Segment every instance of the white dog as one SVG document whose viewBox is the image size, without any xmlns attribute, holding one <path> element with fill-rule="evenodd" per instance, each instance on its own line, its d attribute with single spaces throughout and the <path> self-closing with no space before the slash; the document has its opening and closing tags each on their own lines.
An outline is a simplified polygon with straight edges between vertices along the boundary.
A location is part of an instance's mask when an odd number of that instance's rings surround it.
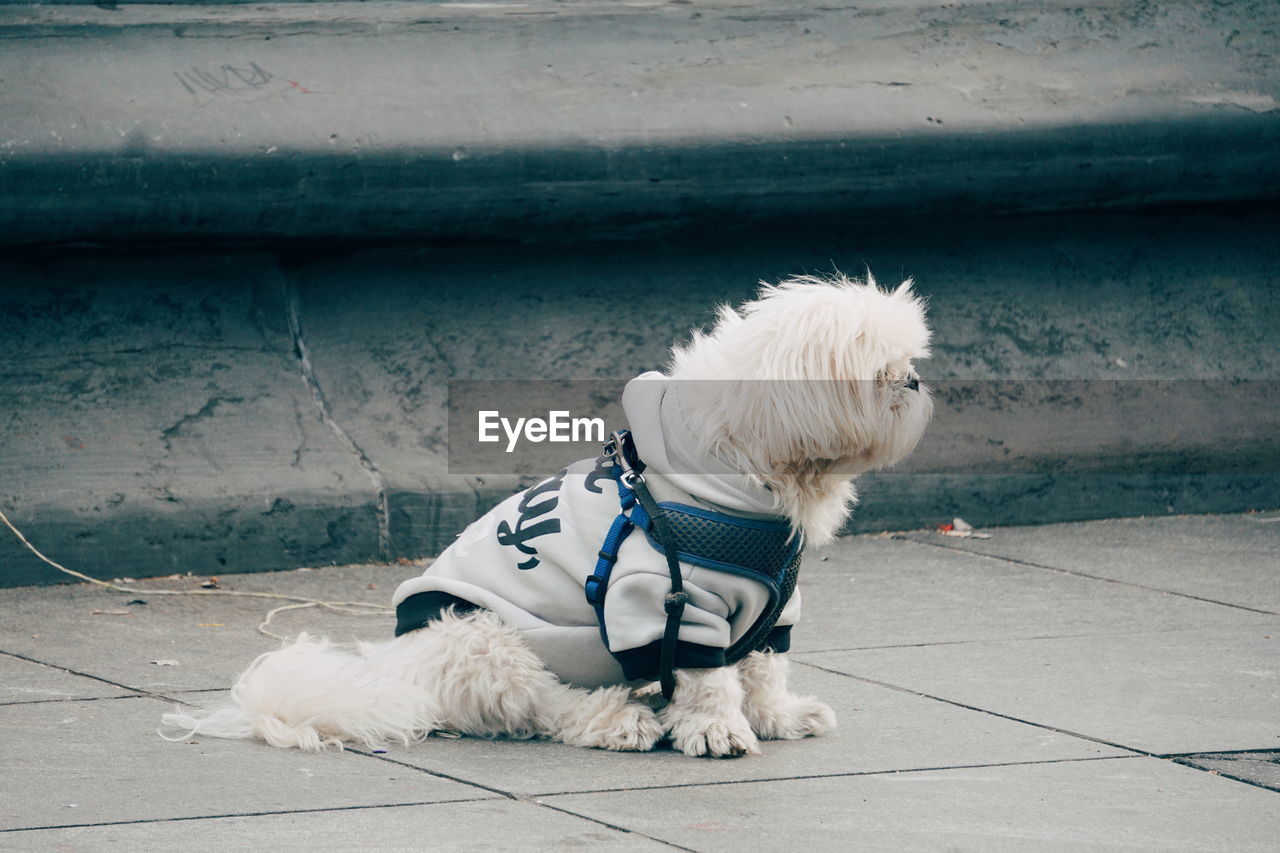
<svg viewBox="0 0 1280 853">
<path fill-rule="evenodd" d="M 788 634 L 799 615 L 799 593 L 794 591 L 800 548 L 831 541 L 856 500 L 852 477 L 899 461 L 915 447 L 931 414 L 931 401 L 915 375 L 912 361 L 928 356 L 929 331 L 909 280 L 891 292 L 880 289 L 868 279 L 798 277 L 761 289 L 757 300 L 720 309 L 714 328 L 673 349 L 668 375 L 648 373 L 630 382 L 622 400 L 631 431 L 616 433 L 601 458 L 576 464 L 505 502 L 469 527 L 442 556 L 396 592 L 398 637 L 348 650 L 306 636 L 253 662 L 231 691 L 231 708 L 165 714 L 164 723 L 209 736 L 259 738 L 274 746 L 318 750 L 331 745 L 418 741 L 439 730 L 486 737 L 549 737 L 575 746 L 647 751 L 665 736 L 689 756 L 733 756 L 759 752 L 756 739 L 789 739 L 822 734 L 836 724 L 830 707 L 786 688 Z M 667 701 L 640 686 L 662 678 Z"/>
</svg>

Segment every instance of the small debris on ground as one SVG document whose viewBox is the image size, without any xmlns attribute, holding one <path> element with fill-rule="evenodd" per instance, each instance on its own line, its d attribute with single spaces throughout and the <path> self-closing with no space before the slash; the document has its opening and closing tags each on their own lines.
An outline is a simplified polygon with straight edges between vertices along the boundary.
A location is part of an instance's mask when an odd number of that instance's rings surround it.
<svg viewBox="0 0 1280 853">
<path fill-rule="evenodd" d="M 950 522 L 938 525 L 938 529 L 943 535 L 961 538 L 990 539 L 992 535 L 976 531 L 973 526 L 961 518 L 957 517 Z"/>
<path fill-rule="evenodd" d="M 1280 523 L 1280 516 L 1262 516 L 1255 510 L 1251 510 L 1245 514 L 1246 519 L 1252 522 L 1264 524 L 1273 523 Z"/>
<path fill-rule="evenodd" d="M 179 662 L 177 660 L 165 659 L 150 660 L 150 664 L 162 666 L 179 666 Z"/>
<path fill-rule="evenodd" d="M 219 589 L 219 579 L 216 577 L 210 577 L 208 580 L 200 584 L 201 588 L 210 589 Z"/>
<path fill-rule="evenodd" d="M 133 616 L 132 612 L 125 610 L 93 610 L 90 615 L 101 615 L 124 616 Z"/>
</svg>

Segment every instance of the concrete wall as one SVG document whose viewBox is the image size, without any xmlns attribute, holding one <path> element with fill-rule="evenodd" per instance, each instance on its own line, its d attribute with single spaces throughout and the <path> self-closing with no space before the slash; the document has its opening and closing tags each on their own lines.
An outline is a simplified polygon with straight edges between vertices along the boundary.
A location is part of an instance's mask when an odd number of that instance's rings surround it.
<svg viewBox="0 0 1280 853">
<path fill-rule="evenodd" d="M 100 575 L 243 571 L 430 555 L 520 479 L 448 473 L 445 402 L 449 379 L 622 379 L 661 365 L 667 346 L 710 317 L 711 307 L 789 273 L 871 269 L 883 282 L 913 275 L 929 299 L 937 346 L 923 376 L 938 389 L 939 413 L 927 441 L 900 472 L 866 477 L 854 530 L 904 528 L 962 517 L 981 525 L 1134 514 L 1280 507 L 1277 275 L 1280 7 L 1272 3 L 896 3 L 848 8 L 814 3 L 411 3 L 141 6 L 0 6 L 0 471 L 0 508 L 54 559 Z M 0 531 L 0 583 L 52 582 L 61 578 Z"/>
<path fill-rule="evenodd" d="M 1276 292 L 1280 261 L 1274 213 L 1028 217 L 961 225 L 932 222 L 888 229 L 775 230 L 687 240 L 518 247 L 393 247 L 320 253 L 183 253 L 26 259 L 7 264 L 0 313 L 0 506 L 49 555 L 72 566 L 108 575 L 231 571 L 426 555 L 438 551 L 469 519 L 518 485 L 517 478 L 448 475 L 445 406 L 450 378 L 625 378 L 662 364 L 668 344 L 708 319 L 714 303 L 748 296 L 757 281 L 795 272 L 870 268 L 885 282 L 912 274 L 929 300 L 937 345 L 921 374 L 938 389 L 938 412 L 931 434 L 903 471 L 866 478 L 853 529 L 908 528 L 962 517 L 980 525 L 1122 515 L 1266 508 L 1280 505 L 1280 408 Z M 0 536 L 0 566 L 8 583 L 54 580 L 55 576 L 9 538 Z"/>
</svg>

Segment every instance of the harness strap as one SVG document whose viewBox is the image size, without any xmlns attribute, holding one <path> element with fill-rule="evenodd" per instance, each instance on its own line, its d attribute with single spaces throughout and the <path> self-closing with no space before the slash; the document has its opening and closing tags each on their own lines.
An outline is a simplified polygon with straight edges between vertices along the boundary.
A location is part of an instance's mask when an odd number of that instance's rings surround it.
<svg viewBox="0 0 1280 853">
<path fill-rule="evenodd" d="M 689 596 L 683 590 L 683 581 L 674 538 L 664 512 L 652 496 L 643 477 L 643 463 L 631 457 L 635 453 L 627 430 L 613 432 L 605 447 L 605 456 L 612 460 L 614 477 L 618 488 L 621 510 L 612 523 L 599 552 L 595 568 L 584 584 L 585 596 L 596 612 L 602 638 L 608 646 L 605 624 L 604 601 L 610 575 L 622 543 L 635 528 L 651 529 L 663 547 L 671 582 L 671 589 L 664 599 L 665 623 L 660 655 L 660 680 L 663 697 L 669 700 L 673 696 L 675 686 L 674 663 L 680 623 Z"/>
<path fill-rule="evenodd" d="M 584 588 L 586 600 L 595 610 L 603 641 L 608 645 L 604 616 L 604 601 L 609 579 L 622 543 L 641 520 L 635 517 L 636 495 L 622 482 L 619 469 L 615 466 L 615 482 L 618 489 L 621 508 L 619 514 L 614 519 L 598 553 L 598 558 L 592 574 L 586 578 Z M 628 508 L 633 511 L 630 517 L 627 513 Z"/>
<path fill-rule="evenodd" d="M 663 545 L 671 582 L 671 590 L 664 598 L 664 607 L 667 617 L 662 642 L 660 658 L 660 681 L 663 697 L 670 700 L 674 692 L 675 684 L 674 663 L 680 623 L 689 595 L 683 591 L 683 581 L 674 539 L 663 510 L 653 498 L 642 476 L 638 475 L 633 483 L 633 488 L 640 505 L 653 520 L 653 532 Z"/>
</svg>

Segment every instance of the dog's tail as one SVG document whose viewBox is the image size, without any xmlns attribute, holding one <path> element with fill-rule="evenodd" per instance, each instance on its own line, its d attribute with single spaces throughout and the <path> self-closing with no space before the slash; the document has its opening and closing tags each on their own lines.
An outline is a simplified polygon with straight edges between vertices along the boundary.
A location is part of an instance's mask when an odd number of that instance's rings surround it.
<svg viewBox="0 0 1280 853">
<path fill-rule="evenodd" d="M 178 706 L 161 718 L 164 725 L 184 731 L 180 736 L 161 735 L 173 741 L 197 735 L 240 739 L 259 738 L 272 746 L 314 751 L 356 743 L 370 748 L 393 740 L 407 744 L 425 737 L 439 725 L 432 695 L 421 687 L 378 672 L 366 656 L 303 633 L 294 643 L 259 656 L 238 679 L 231 692 L 231 706 L 213 710 L 186 709 Z"/>
</svg>

